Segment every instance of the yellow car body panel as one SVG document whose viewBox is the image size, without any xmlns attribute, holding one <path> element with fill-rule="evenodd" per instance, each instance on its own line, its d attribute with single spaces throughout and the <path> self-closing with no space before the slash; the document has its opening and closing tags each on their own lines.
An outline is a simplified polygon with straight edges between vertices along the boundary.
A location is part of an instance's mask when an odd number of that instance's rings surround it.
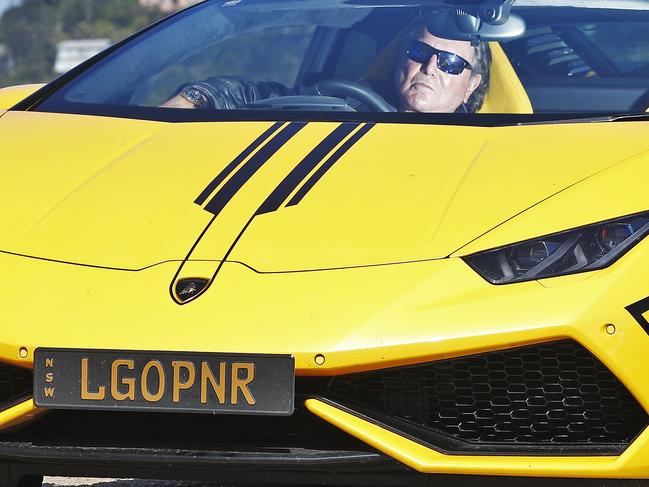
<svg viewBox="0 0 649 487">
<path fill-rule="evenodd" d="M 315 399 L 308 399 L 306 405 L 312 412 L 387 454 L 398 459 L 415 470 L 426 473 L 435 473 L 444 472 L 467 475 L 522 476 L 553 476 L 565 478 L 584 478 L 586 471 L 589 478 L 635 478 L 646 474 L 645 457 L 637 458 L 637 449 L 649 446 L 649 431 L 645 431 L 641 437 L 636 440 L 637 448 L 627 450 L 621 457 L 601 457 L 563 458 L 507 456 L 480 457 L 470 456 L 448 456 L 429 449 L 416 442 L 398 435 L 332 406 Z"/>
<path fill-rule="evenodd" d="M 445 257 L 472 240 L 554 194 L 594 174 L 648 149 L 649 145 L 645 140 L 646 128 L 639 124 L 634 127 L 574 125 L 499 128 L 447 127 L 380 125 L 370 132 L 325 177 L 299 205 L 256 218 L 241 239 L 232 255 L 232 259 L 242 261 L 261 271 L 299 270 L 409 261 Z M 422 141 L 430 140 L 430 146 L 424 149 Z M 609 144 L 609 138 L 613 138 L 620 143 Z M 487 203 L 489 211 L 480 211 Z M 263 242 L 263 253 L 259 248 L 259 241 Z"/>
<path fill-rule="evenodd" d="M 36 407 L 32 399 L 30 399 L 0 412 L 0 429 L 3 431 L 10 431 L 23 425 L 28 424 L 47 412 L 45 409 L 39 408 Z"/>
<path fill-rule="evenodd" d="M 489 284 L 460 258 L 469 253 L 648 209 L 642 185 L 649 177 L 647 128 L 642 123 L 547 125 L 499 128 L 377 124 L 342 157 L 299 204 L 256 216 L 255 212 L 292 169 L 341 124 L 330 122 L 310 122 L 268 158 L 216 216 L 194 202 L 203 189 L 263 132 L 274 126 L 269 122 L 233 122 L 178 124 L 11 111 L 0 119 L 0 143 L 4 165 L 0 206 L 0 265 L 4 277 L 0 282 L 0 361 L 31 369 L 37 347 L 134 350 L 293 354 L 298 376 L 330 376 L 417 364 L 567 338 L 580 342 L 617 376 L 645 410 L 649 410 L 649 336 L 625 308 L 648 296 L 649 242 L 641 242 L 613 265 L 603 270 L 572 276 L 501 286 Z M 649 434 L 646 430 L 619 456 L 542 457 L 516 456 L 466 457 L 442 453 L 312 398 L 306 405 L 316 415 L 416 470 L 433 473 L 649 478 Z M 213 278 L 210 288 L 192 302 L 180 307 L 169 293 L 176 276 Z M 10 428 L 38 412 L 29 400 L 0 413 L 0 429 Z"/>
<path fill-rule="evenodd" d="M 488 234 L 461 249 L 456 255 L 466 255 L 490 248 L 494 248 L 508 244 L 581 226 L 586 222 L 595 222 L 613 219 L 622 215 L 637 213 L 647 210 L 647 191 L 640 175 L 645 174 L 649 163 L 649 151 L 644 150 L 613 166 L 590 177 L 569 190 L 561 192 L 543 204 L 532 208 L 511 221 L 501 225 Z M 639 123 L 637 129 L 647 131 Z"/>
<path fill-rule="evenodd" d="M 44 86 L 44 84 L 22 84 L 24 85 L 19 85 L 0 88 L 0 117 L 2 113 L 18 103 Z"/>
<path fill-rule="evenodd" d="M 229 257 L 264 272 L 344 267 L 443 258 L 487 232 L 552 195 L 649 148 L 642 125 L 583 125 L 488 128 L 379 124 L 361 138 L 299 204 L 255 217 Z M 3 178 L 6 189 L 0 193 L 0 206 L 9 208 L 29 190 L 30 204 L 1 215 L 0 250 L 55 260 L 122 269 L 139 269 L 165 261 L 184 259 L 214 216 L 194 202 L 206 185 L 271 124 L 255 122 L 177 124 L 53 114 L 12 112 L 4 116 L 0 141 L 6 161 L 21 160 L 21 164 L 8 165 Z M 286 175 L 340 124 L 319 122 L 309 123 L 269 159 L 237 193 L 219 215 L 216 228 L 208 230 L 189 257 L 193 260 L 222 260 L 256 210 Z M 446 140 L 431 150 L 421 140 Z M 534 174 L 533 185 L 521 181 L 521 174 Z M 38 147 L 32 144 L 32 133 L 40 133 Z M 488 201 L 489 212 L 475 212 Z M 617 145 L 608 144 L 607 137 L 615 137 Z"/>
<path fill-rule="evenodd" d="M 356 372 L 443 359 L 567 337 L 575 337 L 612 369 L 638 397 L 649 404 L 648 378 L 639 373 L 646 363 L 637 356 L 649 339 L 624 307 L 643 297 L 642 276 L 633 281 L 633 272 L 649 262 L 639 247 L 628 253 L 620 264 L 588 275 L 580 281 L 546 287 L 535 281 L 508 286 L 491 286 L 458 258 L 417 263 L 312 272 L 259 274 L 239 263 L 227 263 L 210 291 L 187 307 L 178 306 L 169 298 L 167 282 L 177 263 L 170 262 L 139 271 L 108 270 L 0 254 L 0 261 L 7 274 L 15 277 L 0 284 L 0 290 L 11 304 L 0 311 L 4 331 L 0 349 L 4 361 L 31 368 L 31 354 L 22 359 L 18 352 L 23 347 L 32 352 L 37 346 L 93 349 L 174 350 L 295 354 L 297 375 L 326 375 Z M 621 348 L 634 352 L 628 362 L 615 356 Z M 624 281 L 638 285 L 639 290 L 630 295 L 621 285 Z M 613 336 L 607 335 L 604 326 L 613 322 L 619 331 Z M 318 352 L 326 355 L 325 365 L 317 366 L 313 359 Z M 64 290 L 66 299 L 50 290 L 54 287 Z M 544 307 L 536 306 L 542 296 Z M 27 306 L 35 300 L 40 307 Z M 110 307 L 118 299 L 119 307 Z"/>
</svg>

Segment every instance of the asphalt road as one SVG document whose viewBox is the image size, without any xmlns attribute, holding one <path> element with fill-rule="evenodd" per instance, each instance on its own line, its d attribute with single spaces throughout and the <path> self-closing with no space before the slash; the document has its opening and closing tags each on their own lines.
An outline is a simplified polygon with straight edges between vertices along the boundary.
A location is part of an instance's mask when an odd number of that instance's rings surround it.
<svg viewBox="0 0 649 487">
<path fill-rule="evenodd" d="M 88 486 L 97 487 L 136 487 L 167 487 L 179 487 L 177 482 L 144 481 L 129 479 L 107 479 L 85 478 L 44 477 L 44 486 L 51 487 L 84 487 Z"/>
<path fill-rule="evenodd" d="M 449 482 L 448 478 L 434 484 L 443 487 L 492 487 L 592 487 L 596 485 L 600 487 L 649 487 L 649 480 L 623 481 L 624 482 L 602 480 L 594 484 L 589 481 L 573 480 L 565 480 L 553 481 L 541 479 L 510 479 L 505 482 L 492 478 L 484 482 L 476 480 L 481 478 L 476 476 L 473 480 L 457 482 Z M 235 486 L 206 482 L 194 482 L 126 479 L 105 479 L 50 477 L 45 477 L 44 482 L 44 487 L 233 487 Z"/>
<path fill-rule="evenodd" d="M 85 478 L 44 477 L 44 487 L 225 487 L 218 484 L 198 482 L 162 481 L 153 481 L 129 479 L 107 479 Z"/>
</svg>

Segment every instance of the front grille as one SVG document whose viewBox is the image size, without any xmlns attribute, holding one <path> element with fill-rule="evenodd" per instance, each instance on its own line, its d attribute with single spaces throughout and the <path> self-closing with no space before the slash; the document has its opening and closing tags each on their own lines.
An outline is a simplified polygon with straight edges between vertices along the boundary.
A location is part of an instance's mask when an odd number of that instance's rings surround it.
<svg viewBox="0 0 649 487">
<path fill-rule="evenodd" d="M 2 363 L 0 363 L 0 410 L 6 409 L 23 399 L 27 399 L 31 396 L 33 385 L 33 375 L 31 370 L 25 369 Z"/>
<path fill-rule="evenodd" d="M 333 380 L 323 393 L 338 402 L 418 438 L 424 438 L 426 431 L 436 435 L 431 441 L 446 450 L 462 452 L 481 451 L 563 453 L 620 453 L 648 424 L 647 414 L 621 382 L 590 352 L 574 341 L 560 341 L 409 367 L 342 376 Z"/>
</svg>

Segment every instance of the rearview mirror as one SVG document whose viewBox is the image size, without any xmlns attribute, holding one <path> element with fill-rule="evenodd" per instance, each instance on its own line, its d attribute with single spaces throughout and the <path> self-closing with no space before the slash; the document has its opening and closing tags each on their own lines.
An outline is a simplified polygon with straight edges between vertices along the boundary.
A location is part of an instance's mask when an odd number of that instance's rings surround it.
<svg viewBox="0 0 649 487">
<path fill-rule="evenodd" d="M 488 0 L 478 5 L 465 3 L 458 0 L 452 2 L 456 7 L 444 10 L 432 10 L 424 13 L 427 30 L 432 34 L 441 37 L 454 40 L 470 41 L 476 47 L 480 42 L 505 41 L 521 37 L 526 31 L 525 21 L 518 15 L 511 14 L 511 10 L 514 0 Z"/>
</svg>

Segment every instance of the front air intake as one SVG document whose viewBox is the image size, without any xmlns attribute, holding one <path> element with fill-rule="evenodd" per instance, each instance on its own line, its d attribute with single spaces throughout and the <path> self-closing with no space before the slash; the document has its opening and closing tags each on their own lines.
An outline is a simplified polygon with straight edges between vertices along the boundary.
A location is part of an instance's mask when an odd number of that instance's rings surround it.
<svg viewBox="0 0 649 487">
<path fill-rule="evenodd" d="M 32 394 L 33 384 L 33 372 L 30 370 L 2 363 L 0 363 L 0 411 L 4 410 L 22 401 L 30 398 Z"/>
<path fill-rule="evenodd" d="M 460 453 L 581 454 L 619 454 L 648 425 L 648 418 L 645 411 L 620 381 L 589 351 L 574 341 L 560 341 L 414 366 L 342 376 L 333 379 L 322 395 L 355 413 L 439 450 Z"/>
</svg>

